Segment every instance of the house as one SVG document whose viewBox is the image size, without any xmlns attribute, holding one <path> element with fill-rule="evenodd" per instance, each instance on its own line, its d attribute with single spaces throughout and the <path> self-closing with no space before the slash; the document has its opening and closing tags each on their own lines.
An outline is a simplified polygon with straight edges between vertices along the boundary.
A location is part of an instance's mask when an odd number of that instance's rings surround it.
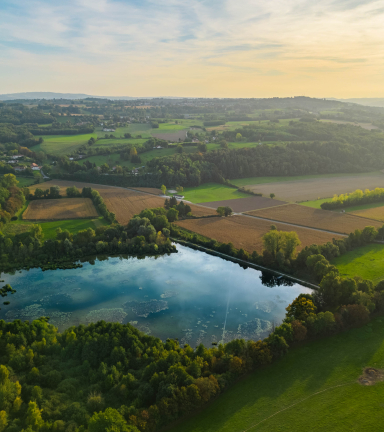
<svg viewBox="0 0 384 432">
<path fill-rule="evenodd" d="M 176 194 L 173 196 L 177 199 L 184 199 L 184 196 Z"/>
<path fill-rule="evenodd" d="M 23 158 L 23 155 L 15 155 L 11 156 L 12 159 L 16 159 Z"/>
<path fill-rule="evenodd" d="M 139 173 L 139 169 L 135 168 L 133 169 L 132 170 L 132 174 L 134 175 L 138 175 Z"/>
<path fill-rule="evenodd" d="M 25 170 L 27 168 L 24 166 L 16 166 L 14 167 L 15 171 L 16 171 L 20 172 Z"/>
<path fill-rule="evenodd" d="M 10 160 L 6 163 L 11 164 L 16 164 L 17 162 L 17 160 Z"/>
<path fill-rule="evenodd" d="M 115 132 L 115 129 L 113 129 L 103 128 L 103 131 L 106 132 Z"/>
<path fill-rule="evenodd" d="M 32 163 L 30 167 L 32 168 L 37 167 L 39 166 L 35 163 Z"/>
<path fill-rule="evenodd" d="M 164 148 L 160 146 L 157 146 L 153 147 L 153 149 L 160 149 Z"/>
<path fill-rule="evenodd" d="M 38 167 L 32 167 L 33 172 L 34 171 L 38 171 L 41 170 L 42 167 L 40 166 L 36 166 Z"/>
</svg>

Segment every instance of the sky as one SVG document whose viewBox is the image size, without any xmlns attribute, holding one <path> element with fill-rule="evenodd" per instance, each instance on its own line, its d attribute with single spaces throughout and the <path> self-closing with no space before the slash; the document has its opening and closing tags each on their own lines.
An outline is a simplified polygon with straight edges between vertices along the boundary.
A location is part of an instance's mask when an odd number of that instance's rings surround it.
<svg viewBox="0 0 384 432">
<path fill-rule="evenodd" d="M 0 0 L 0 94 L 33 91 L 65 92 L 109 96 L 149 97 L 153 96 L 204 97 L 280 97 L 303 95 L 314 97 L 384 97 L 384 0 L 122 0 Z"/>
</svg>

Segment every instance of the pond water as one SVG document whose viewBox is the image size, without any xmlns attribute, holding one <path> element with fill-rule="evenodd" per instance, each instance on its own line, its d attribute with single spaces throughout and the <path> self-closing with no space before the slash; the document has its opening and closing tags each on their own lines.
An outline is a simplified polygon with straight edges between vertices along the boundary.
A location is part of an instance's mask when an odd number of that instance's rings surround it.
<svg viewBox="0 0 384 432">
<path fill-rule="evenodd" d="M 30 320 L 49 315 L 51 323 L 63 330 L 73 325 L 86 324 L 100 320 L 129 323 L 146 333 L 163 339 L 176 338 L 183 344 L 188 342 L 193 348 L 201 342 L 208 346 L 215 342 L 228 341 L 238 337 L 257 340 L 270 334 L 273 323 L 280 324 L 284 316 L 287 305 L 300 293 L 310 293 L 311 289 L 280 279 L 277 284 L 274 277 L 251 268 L 245 269 L 233 262 L 179 245 L 177 245 L 178 252 L 168 256 L 148 257 L 143 259 L 115 257 L 104 260 L 96 260 L 93 265 L 85 261 L 82 268 L 44 271 L 37 269 L 18 271 L 14 275 L 6 274 L 1 277 L 18 292 L 6 298 L 12 303 L 1 308 L 0 318 L 9 321 L 15 319 Z"/>
</svg>

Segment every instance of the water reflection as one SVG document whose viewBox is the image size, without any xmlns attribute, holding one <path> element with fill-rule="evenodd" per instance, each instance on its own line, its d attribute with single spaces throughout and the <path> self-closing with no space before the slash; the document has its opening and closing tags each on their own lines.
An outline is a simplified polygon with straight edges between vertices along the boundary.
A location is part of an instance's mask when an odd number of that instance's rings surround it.
<svg viewBox="0 0 384 432">
<path fill-rule="evenodd" d="M 0 318 L 8 320 L 16 319 L 31 320 L 43 315 L 51 316 L 50 322 L 62 330 L 72 325 L 86 324 L 100 320 L 130 323 L 146 333 L 165 339 L 171 337 L 194 346 L 202 342 L 208 346 L 212 343 L 231 340 L 235 338 L 256 339 L 265 337 L 271 330 L 273 323 L 278 324 L 283 319 L 286 307 L 300 292 L 311 292 L 306 288 L 283 278 L 249 268 L 244 268 L 237 264 L 205 253 L 177 245 L 179 253 L 161 257 L 140 259 L 119 257 L 98 259 L 91 263 L 84 263 L 83 268 L 49 271 L 34 269 L 4 276 L 5 283 L 9 283 L 18 291 L 10 298 L 11 304 L 0 311 Z"/>
</svg>

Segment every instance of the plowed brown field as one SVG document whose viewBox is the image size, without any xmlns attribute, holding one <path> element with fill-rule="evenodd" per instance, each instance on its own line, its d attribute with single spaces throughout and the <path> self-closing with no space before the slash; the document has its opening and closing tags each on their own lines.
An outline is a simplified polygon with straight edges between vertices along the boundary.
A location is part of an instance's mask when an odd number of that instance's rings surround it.
<svg viewBox="0 0 384 432">
<path fill-rule="evenodd" d="M 31 201 L 27 208 L 23 214 L 23 219 L 28 220 L 58 220 L 84 218 L 94 218 L 99 216 L 90 198 L 64 198 L 62 199 L 47 199 Z"/>
<path fill-rule="evenodd" d="M 66 188 L 75 186 L 81 189 L 84 187 L 90 187 L 95 190 L 98 190 L 101 196 L 102 196 L 109 211 L 115 213 L 117 221 L 121 224 L 127 224 L 130 219 L 136 214 L 147 208 L 163 207 L 165 199 L 135 191 L 116 187 L 75 181 L 54 180 L 38 185 L 34 185 L 29 188 L 31 192 L 38 187 L 45 189 L 55 185 L 61 187 L 60 194 L 66 196 Z M 190 205 L 192 209 L 192 213 L 197 216 L 203 216 L 217 214 L 214 210 L 207 208 Z"/>
<path fill-rule="evenodd" d="M 346 213 L 339 213 L 293 204 L 286 205 L 273 208 L 251 211 L 248 214 L 268 219 L 321 229 L 345 234 L 349 234 L 357 229 L 363 230 L 366 226 L 374 226 L 377 228 L 383 225 L 380 222 L 356 216 Z"/>
<path fill-rule="evenodd" d="M 354 211 L 350 213 L 358 216 L 375 220 L 379 221 L 384 222 L 384 206 L 379 206 L 381 207 L 377 207 L 368 209 Z"/>
<path fill-rule="evenodd" d="M 250 253 L 255 250 L 261 253 L 263 249 L 262 236 L 270 230 L 271 222 L 244 216 L 233 216 L 226 218 L 212 218 L 178 221 L 177 225 L 202 235 L 224 243 L 232 242 L 236 248 L 242 248 Z M 275 223 L 278 230 L 287 231 L 296 231 L 302 243 L 298 250 L 306 246 L 313 244 L 322 244 L 332 240 L 334 238 L 343 238 L 340 236 L 319 231 L 303 228 L 292 227 L 285 224 Z"/>
</svg>

